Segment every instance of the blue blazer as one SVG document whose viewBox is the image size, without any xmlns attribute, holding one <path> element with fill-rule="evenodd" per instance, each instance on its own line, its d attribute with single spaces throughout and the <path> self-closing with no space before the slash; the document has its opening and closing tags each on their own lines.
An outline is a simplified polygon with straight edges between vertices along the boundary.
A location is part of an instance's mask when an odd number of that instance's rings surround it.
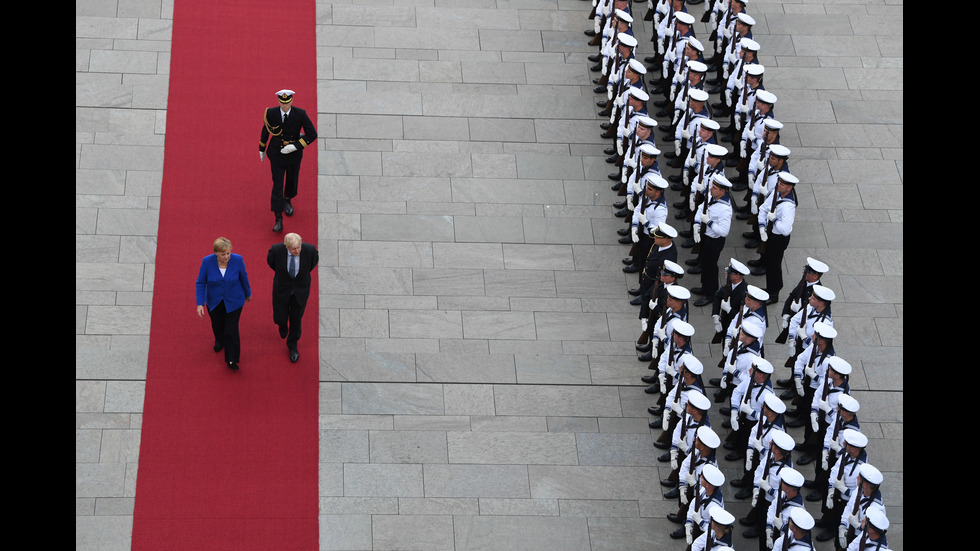
<svg viewBox="0 0 980 551">
<path fill-rule="evenodd" d="M 231 253 L 224 277 L 219 269 L 216 253 L 203 257 L 196 284 L 196 295 L 197 305 L 207 305 L 209 311 L 214 309 L 223 299 L 227 313 L 234 311 L 244 306 L 245 298 L 251 297 L 251 291 L 242 255 Z"/>
</svg>

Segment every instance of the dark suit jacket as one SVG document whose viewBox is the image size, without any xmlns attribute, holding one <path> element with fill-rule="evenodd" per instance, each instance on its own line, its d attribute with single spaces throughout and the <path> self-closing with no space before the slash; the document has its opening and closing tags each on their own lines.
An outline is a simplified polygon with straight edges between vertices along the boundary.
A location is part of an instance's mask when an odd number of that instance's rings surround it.
<svg viewBox="0 0 980 551">
<path fill-rule="evenodd" d="M 318 251 L 314 245 L 302 242 L 297 275 L 292 279 L 288 272 L 288 250 L 282 242 L 270 247 L 267 257 L 267 263 L 275 273 L 273 283 L 272 297 L 274 322 L 280 325 L 286 323 L 288 316 L 288 307 L 291 295 L 295 296 L 300 308 L 299 316 L 303 315 L 310 292 L 312 278 L 311 271 L 318 263 Z"/>
<path fill-rule="evenodd" d="M 277 106 L 266 109 L 260 139 L 260 151 L 265 151 L 271 163 L 276 164 L 291 164 L 301 162 L 303 150 L 318 137 L 314 126 L 304 110 L 294 106 L 290 109 L 285 128 L 282 123 L 281 109 Z M 280 153 L 281 148 L 291 143 L 297 147 L 297 151 L 285 155 Z"/>
</svg>

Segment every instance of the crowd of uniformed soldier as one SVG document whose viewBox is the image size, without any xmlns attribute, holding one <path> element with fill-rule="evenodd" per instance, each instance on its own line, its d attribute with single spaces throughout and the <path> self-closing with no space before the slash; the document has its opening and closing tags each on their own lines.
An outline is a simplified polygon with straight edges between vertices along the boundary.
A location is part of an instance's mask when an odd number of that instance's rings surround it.
<svg viewBox="0 0 980 551">
<path fill-rule="evenodd" d="M 726 481 L 740 500 L 751 500 L 751 511 L 739 520 L 745 538 L 758 538 L 760 550 L 814 549 L 814 541 L 833 541 L 836 549 L 886 551 L 888 522 L 881 495 L 882 473 L 870 463 L 858 419 L 859 403 L 849 393 L 850 363 L 836 354 L 832 304 L 836 294 L 820 280 L 831 268 L 809 257 L 798 282 L 781 303 L 782 260 L 789 243 L 798 204 L 795 188 L 800 180 L 789 171 L 790 149 L 780 144 L 781 123 L 775 118 L 776 94 L 764 88 L 759 43 L 752 39 L 753 20 L 746 0 L 695 0 L 703 6 L 689 12 L 685 0 L 594 0 L 586 33 L 597 50 L 591 57 L 603 138 L 609 139 L 606 161 L 616 168 L 609 176 L 618 195 L 615 216 L 623 219 L 619 242 L 631 246 L 623 271 L 639 278 L 629 292 L 641 312 L 636 351 L 649 370 L 641 379 L 658 402 L 647 411 L 656 418 L 649 425 L 660 433 L 655 443 L 673 470 L 661 483 L 678 506 L 667 518 L 679 526 L 670 537 L 687 541 L 687 550 L 731 550 L 736 519 L 725 507 Z M 720 345 L 723 356 L 717 366 L 705 366 L 692 351 L 693 327 L 688 321 L 689 303 L 698 294 L 694 307 L 710 307 L 715 332 L 710 342 Z M 733 257 L 722 265 L 721 255 L 735 223 L 745 221 L 745 247 L 758 250 L 759 258 L 743 263 Z M 780 331 L 774 343 L 786 345 L 788 357 L 779 367 L 765 358 L 764 339 L 771 324 Z M 729 481 L 718 467 L 718 454 L 742 468 L 742 476 Z M 766 306 L 781 304 L 780 319 L 770 324 Z M 809 481 L 794 467 L 814 463 L 814 478 Z M 690 290 L 678 281 L 686 275 L 698 275 L 698 285 Z M 675 239 L 691 256 L 681 266 Z M 765 287 L 748 284 L 749 275 L 765 277 Z M 786 431 L 804 428 L 800 444 Z M 694 36 L 699 19 L 710 36 Z M 782 357 L 780 348 L 770 344 L 769 358 Z M 778 368 L 789 368 L 784 378 L 775 374 Z M 720 370 L 705 383 L 710 369 Z"/>
</svg>

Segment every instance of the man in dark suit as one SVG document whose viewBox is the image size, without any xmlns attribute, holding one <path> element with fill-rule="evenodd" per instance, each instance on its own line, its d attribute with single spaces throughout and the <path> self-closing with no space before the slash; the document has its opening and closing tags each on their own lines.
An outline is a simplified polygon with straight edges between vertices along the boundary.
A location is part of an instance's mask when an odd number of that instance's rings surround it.
<svg viewBox="0 0 980 551">
<path fill-rule="evenodd" d="M 280 106 L 266 109 L 260 139 L 260 162 L 268 155 L 270 161 L 273 183 L 271 197 L 271 210 L 275 213 L 276 221 L 273 232 L 282 232 L 282 213 L 292 217 L 294 210 L 290 200 L 298 193 L 298 177 L 304 149 L 317 138 L 315 127 L 303 109 L 292 106 L 294 91 L 284 89 L 276 93 Z"/>
<path fill-rule="evenodd" d="M 290 233 L 285 236 L 283 244 L 276 244 L 270 247 L 267 257 L 267 263 L 275 273 L 272 294 L 274 322 L 278 325 L 280 337 L 286 339 L 291 361 L 295 363 L 299 358 L 297 344 L 302 332 L 301 322 L 310 292 L 311 284 L 311 271 L 318 265 L 318 251 L 314 245 L 303 243 L 301 237 L 295 233 Z"/>
</svg>

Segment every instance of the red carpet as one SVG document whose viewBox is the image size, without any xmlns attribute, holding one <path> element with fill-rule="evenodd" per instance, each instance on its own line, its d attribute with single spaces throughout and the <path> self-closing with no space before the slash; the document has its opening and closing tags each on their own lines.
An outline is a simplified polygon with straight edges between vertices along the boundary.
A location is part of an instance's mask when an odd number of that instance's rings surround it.
<svg viewBox="0 0 980 551">
<path fill-rule="evenodd" d="M 276 105 L 275 92 L 285 87 L 296 91 L 294 103 L 316 120 L 315 1 L 291 2 L 287 7 L 259 0 L 175 1 L 163 179 L 147 377 L 135 501 L 132 550 L 315 550 L 318 546 L 318 350 L 318 309 L 316 275 L 305 318 L 299 363 L 293 364 L 272 320 L 270 292 L 273 274 L 264 261 L 268 248 L 292 230 L 317 245 L 316 181 L 317 157 L 315 144 L 304 154 L 295 216 L 285 218 L 285 233 L 272 233 L 274 218 L 269 206 L 271 179 L 268 162 L 259 163 L 258 146 L 264 108 Z M 196 316 L 194 283 L 202 257 L 212 252 L 212 241 L 220 235 L 231 239 L 234 252 L 244 257 L 253 295 L 241 315 L 242 356 L 238 373 L 224 366 L 222 353 L 214 353 L 209 321 Z"/>
</svg>

